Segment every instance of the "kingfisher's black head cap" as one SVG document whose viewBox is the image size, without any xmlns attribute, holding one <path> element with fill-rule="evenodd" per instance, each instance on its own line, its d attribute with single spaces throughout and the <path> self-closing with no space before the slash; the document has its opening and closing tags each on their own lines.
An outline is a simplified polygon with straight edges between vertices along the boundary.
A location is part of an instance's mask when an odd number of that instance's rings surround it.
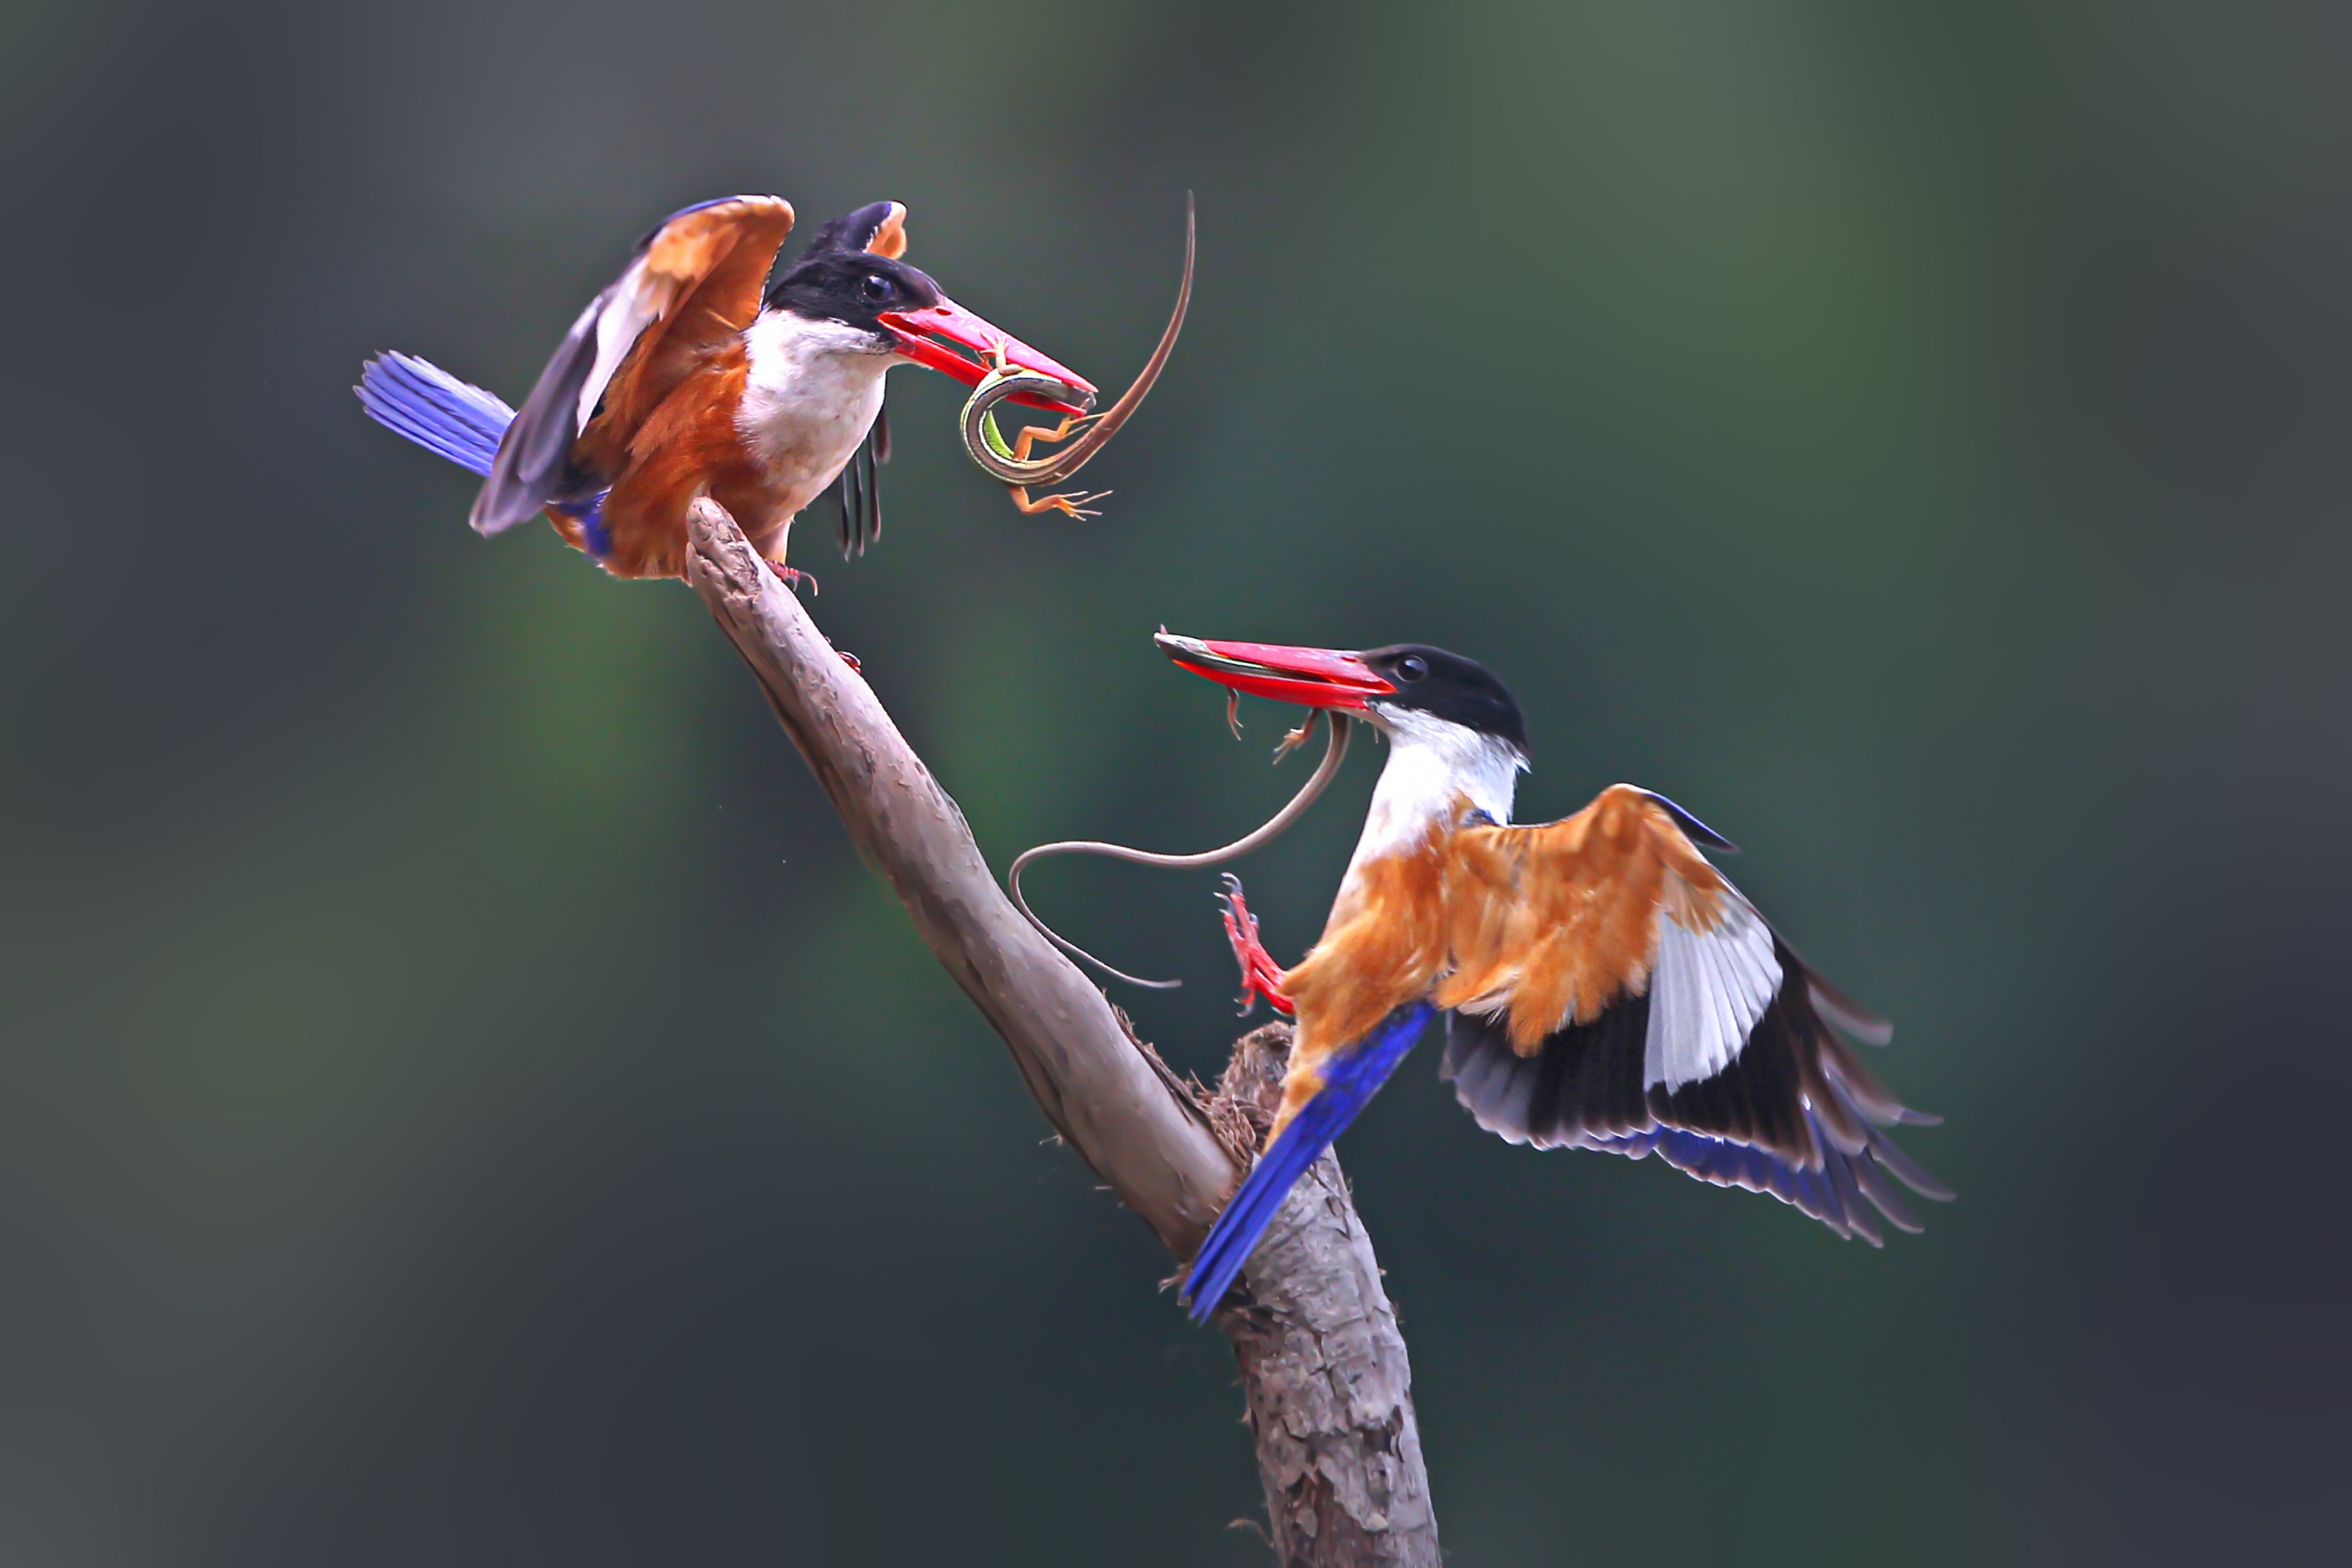
<svg viewBox="0 0 2352 1568">
<path fill-rule="evenodd" d="M 885 311 L 911 311 L 937 305 L 945 296 L 929 274 L 901 259 L 906 243 L 905 207 L 897 202 L 878 202 L 831 221 L 819 227 L 807 251 L 769 286 L 763 301 L 767 309 L 785 310 L 812 320 L 831 320 L 883 334 L 879 318 Z"/>
<path fill-rule="evenodd" d="M 1521 710 L 1506 687 L 1484 666 L 1470 658 L 1426 645 L 1401 644 L 1360 652 L 1360 658 L 1396 690 L 1374 699 L 1374 705 L 1419 711 L 1507 742 L 1524 757 L 1529 753 Z"/>
</svg>

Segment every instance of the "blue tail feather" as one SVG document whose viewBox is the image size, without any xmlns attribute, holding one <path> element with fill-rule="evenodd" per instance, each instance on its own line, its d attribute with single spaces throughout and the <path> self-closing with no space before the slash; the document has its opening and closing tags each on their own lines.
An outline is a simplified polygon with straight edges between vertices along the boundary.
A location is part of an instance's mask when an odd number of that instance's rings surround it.
<svg viewBox="0 0 2352 1568">
<path fill-rule="evenodd" d="M 367 415 L 388 428 L 478 475 L 487 475 L 514 410 L 493 395 L 464 382 L 424 360 L 397 353 L 387 353 L 367 361 L 356 392 Z"/>
<path fill-rule="evenodd" d="M 476 474 L 487 477 L 515 411 L 494 395 L 464 382 L 422 358 L 389 351 L 365 363 L 361 384 L 355 390 L 366 413 L 386 428 Z M 579 520 L 589 552 L 601 560 L 611 552 L 611 542 L 601 517 L 604 491 L 583 503 L 564 503 L 562 509 Z"/>
<path fill-rule="evenodd" d="M 1204 1321 L 1220 1304 L 1297 1181 L 1360 1113 L 1412 1048 L 1434 1014 L 1429 1004 L 1420 1002 L 1393 1012 L 1362 1044 L 1334 1059 L 1325 1084 L 1260 1158 L 1224 1208 L 1195 1258 L 1183 1288 L 1193 1321 Z"/>
</svg>

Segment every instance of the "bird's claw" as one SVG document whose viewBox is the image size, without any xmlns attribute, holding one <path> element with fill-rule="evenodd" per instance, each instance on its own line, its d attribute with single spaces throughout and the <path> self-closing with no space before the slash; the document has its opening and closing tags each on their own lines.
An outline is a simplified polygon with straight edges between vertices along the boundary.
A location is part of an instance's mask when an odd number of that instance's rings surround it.
<svg viewBox="0 0 2352 1568">
<path fill-rule="evenodd" d="M 1262 996 L 1273 1009 L 1286 1016 L 1295 1016 L 1294 1007 L 1282 988 L 1283 971 L 1259 940 L 1259 921 L 1247 908 L 1242 883 L 1233 873 L 1223 874 L 1225 890 L 1217 896 L 1223 908 L 1223 921 L 1241 974 L 1240 1015 L 1246 1016 Z"/>
<path fill-rule="evenodd" d="M 781 562 L 770 560 L 767 563 L 774 575 L 789 588 L 796 591 L 803 581 L 807 584 L 814 596 L 822 592 L 814 574 L 788 566 Z"/>
</svg>

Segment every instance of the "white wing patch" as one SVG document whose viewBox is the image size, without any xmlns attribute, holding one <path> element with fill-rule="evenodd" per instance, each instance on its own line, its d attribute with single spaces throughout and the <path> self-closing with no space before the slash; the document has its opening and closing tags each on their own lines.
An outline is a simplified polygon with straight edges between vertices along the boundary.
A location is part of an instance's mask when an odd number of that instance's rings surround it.
<svg viewBox="0 0 2352 1568">
<path fill-rule="evenodd" d="M 672 302 L 675 286 L 648 288 L 646 257 L 640 256 L 614 285 L 591 304 L 587 312 L 596 316 L 597 353 L 580 394 L 574 434 L 586 430 L 598 403 L 624 358 L 647 326 L 660 318 Z"/>
<path fill-rule="evenodd" d="M 1650 988 L 1650 1009 L 1644 1049 L 1644 1088 L 1664 1087 L 1668 1093 L 1718 1074 L 1735 1059 L 1780 986 L 1782 974 L 1770 931 L 1757 911 L 1727 883 L 1721 900 L 1722 917 L 1712 932 L 1695 934 L 1661 911 L 1657 959 Z"/>
</svg>

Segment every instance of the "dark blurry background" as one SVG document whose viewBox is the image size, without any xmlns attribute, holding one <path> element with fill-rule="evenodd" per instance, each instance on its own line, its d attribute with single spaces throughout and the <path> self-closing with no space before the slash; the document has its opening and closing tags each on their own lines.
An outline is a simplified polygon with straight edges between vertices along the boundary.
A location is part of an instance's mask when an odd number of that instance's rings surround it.
<svg viewBox="0 0 2352 1568">
<path fill-rule="evenodd" d="M 1003 1052 L 856 860 L 734 658 L 683 586 L 610 583 L 537 526 L 487 545 L 463 526 L 472 480 L 365 422 L 347 390 L 367 352 L 405 347 L 518 399 L 567 321 L 665 211 L 736 190 L 785 193 L 808 224 L 880 196 L 908 203 L 916 258 L 962 300 L 1109 385 L 1139 364 L 1171 297 L 1186 189 L 1200 195 L 1200 293 L 1161 389 L 1089 479 L 1118 489 L 1099 524 L 1018 517 L 955 450 L 956 387 L 902 370 L 882 546 L 844 564 L 823 511 L 801 533 L 820 621 L 865 667 L 1001 865 L 1027 842 L 1094 833 L 1192 848 L 1252 826 L 1302 776 L 1265 763 L 1288 712 L 1256 703 L 1236 746 L 1215 693 L 1153 653 L 1151 628 L 1334 646 L 1428 639 L 1489 660 L 1524 700 L 1538 750 L 1521 815 L 1557 816 L 1619 777 L 1663 788 L 1748 847 L 1734 872 L 1828 974 L 1900 1021 L 1888 1078 L 1949 1122 L 1905 1142 L 1964 1195 L 1882 1253 L 1650 1163 L 1517 1152 L 1478 1133 L 1419 1058 L 1343 1146 L 1405 1322 L 1444 1536 L 1460 1563 L 2312 1562 L 2343 1553 L 2347 837 L 2352 115 L 2346 11 L 2327 5 L 1105 5 L 146 6 L 20 0 L 0 16 L 9 317 L 0 1089 L 0 1563 L 71 1565 L 1255 1563 L 1257 1491 L 1227 1348 L 1154 1289 L 1171 1264 L 1047 1133 Z M 1177 1065 L 1213 1075 L 1237 1028 L 1210 877 L 1075 864 L 1030 884 L 1066 930 L 1187 990 L 1119 996 Z M 1246 874 L 1280 954 L 1312 939 L 1377 758 Z"/>
</svg>

